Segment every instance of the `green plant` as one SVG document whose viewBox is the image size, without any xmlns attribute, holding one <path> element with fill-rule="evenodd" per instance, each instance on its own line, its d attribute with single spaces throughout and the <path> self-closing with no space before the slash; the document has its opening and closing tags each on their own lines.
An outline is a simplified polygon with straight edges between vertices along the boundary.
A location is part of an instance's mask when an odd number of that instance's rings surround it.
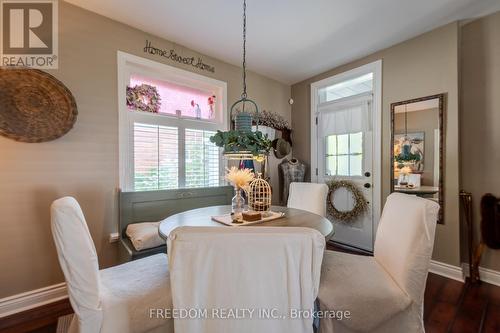
<svg viewBox="0 0 500 333">
<path fill-rule="evenodd" d="M 216 145 L 216 146 L 224 148 L 224 152 L 238 152 L 247 151 L 253 154 L 254 156 L 262 154 L 268 154 L 271 149 L 271 142 L 268 138 L 267 134 L 263 135 L 261 131 L 251 132 L 244 132 L 236 130 L 229 131 L 218 131 L 214 136 L 210 137 L 210 141 Z"/>
<path fill-rule="evenodd" d="M 416 162 L 420 161 L 420 155 L 412 153 L 407 153 L 409 154 L 400 154 L 395 156 L 394 159 L 395 161 L 399 163 L 410 162 Z"/>
<path fill-rule="evenodd" d="M 394 160 L 399 163 L 412 162 L 416 162 L 420 161 L 421 157 L 418 153 L 412 153 L 411 150 L 411 145 L 407 144 L 403 144 L 401 148 L 401 152 L 398 155 L 394 156 Z"/>
</svg>

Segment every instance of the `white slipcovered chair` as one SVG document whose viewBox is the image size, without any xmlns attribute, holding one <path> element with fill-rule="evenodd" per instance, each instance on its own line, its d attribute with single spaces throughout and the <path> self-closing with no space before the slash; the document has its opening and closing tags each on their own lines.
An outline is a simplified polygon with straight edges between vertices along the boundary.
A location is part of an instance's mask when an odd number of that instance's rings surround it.
<svg viewBox="0 0 500 333">
<path fill-rule="evenodd" d="M 326 199 L 328 192 L 328 186 L 325 184 L 299 182 L 291 182 L 289 190 L 289 196 L 287 206 L 290 208 L 302 209 L 325 217 L 326 213 Z"/>
<path fill-rule="evenodd" d="M 377 232 L 373 257 L 326 251 L 324 256 L 319 294 L 320 310 L 341 310 L 350 312 L 350 318 L 341 320 L 329 319 L 322 319 L 320 323 L 320 332 L 346 332 L 404 333 L 424 332 L 423 315 L 423 298 L 432 251 L 439 205 L 433 201 L 399 193 L 393 193 L 387 199 Z"/>
<path fill-rule="evenodd" d="M 313 332 L 313 319 L 307 313 L 300 318 L 291 319 L 295 310 L 313 310 L 318 291 L 322 258 L 326 241 L 318 231 L 308 228 L 278 227 L 232 227 L 224 228 L 202 227 L 179 227 L 172 232 L 167 243 L 170 267 L 173 304 L 175 309 L 208 309 L 207 313 L 196 313 L 185 319 L 174 319 L 175 333 L 187 333 L 202 332 L 209 333 L 230 332 L 247 333 L 262 332 L 285 333 L 300 333 Z M 239 318 L 230 317 L 230 314 L 214 313 L 212 309 L 219 312 L 223 309 L 239 310 Z"/>
<path fill-rule="evenodd" d="M 71 304 L 75 313 L 68 333 L 113 333 L 158 332 L 173 332 L 173 321 L 160 318 L 150 318 L 150 308 L 171 309 L 171 298 L 167 256 L 163 254 L 159 254 L 99 271 L 96 251 L 83 214 L 79 205 L 73 197 L 64 197 L 53 202 L 51 209 L 51 227 L 60 265 L 64 274 Z"/>
</svg>

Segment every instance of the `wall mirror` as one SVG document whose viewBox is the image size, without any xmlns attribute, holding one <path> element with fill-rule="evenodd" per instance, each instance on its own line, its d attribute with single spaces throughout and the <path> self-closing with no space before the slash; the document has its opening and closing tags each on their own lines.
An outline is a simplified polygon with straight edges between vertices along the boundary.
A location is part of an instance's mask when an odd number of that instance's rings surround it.
<svg viewBox="0 0 500 333">
<path fill-rule="evenodd" d="M 438 223 L 444 223 L 444 186 L 443 181 L 444 152 L 444 122 L 445 94 L 439 94 L 391 104 L 391 188 L 391 192 L 400 192 L 424 197 L 436 201 L 441 206 Z"/>
</svg>

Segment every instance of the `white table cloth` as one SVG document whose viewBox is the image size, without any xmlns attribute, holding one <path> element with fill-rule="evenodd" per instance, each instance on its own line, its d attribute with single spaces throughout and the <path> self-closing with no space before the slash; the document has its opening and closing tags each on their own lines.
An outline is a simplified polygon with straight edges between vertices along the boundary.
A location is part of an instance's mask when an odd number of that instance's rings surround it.
<svg viewBox="0 0 500 333">
<path fill-rule="evenodd" d="M 175 333 L 212 333 L 226 332 L 251 333 L 255 332 L 292 333 L 312 332 L 312 319 L 308 314 L 312 312 L 318 291 L 321 265 L 326 240 L 318 231 L 308 228 L 280 227 L 252 227 L 230 228 L 196 227 L 181 227 L 173 230 L 169 237 L 168 244 L 173 306 L 175 310 L 191 311 L 195 318 L 174 319 Z M 304 314 L 301 318 L 291 318 L 300 311 Z"/>
</svg>

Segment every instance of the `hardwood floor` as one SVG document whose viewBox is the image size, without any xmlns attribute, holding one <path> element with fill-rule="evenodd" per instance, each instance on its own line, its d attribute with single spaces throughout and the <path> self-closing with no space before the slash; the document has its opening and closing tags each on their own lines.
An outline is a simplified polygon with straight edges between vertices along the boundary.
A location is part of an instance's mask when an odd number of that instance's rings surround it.
<svg viewBox="0 0 500 333">
<path fill-rule="evenodd" d="M 57 321 L 59 317 L 72 313 L 73 311 L 68 299 L 64 299 L 47 305 L 2 318 L 0 318 L 0 333 L 24 333 L 28 332 L 39 333 L 55 333 L 57 328 Z"/>
<path fill-rule="evenodd" d="M 424 303 L 424 317 L 426 332 L 430 333 L 434 332 L 487 333 L 500 332 L 500 287 L 484 283 L 477 284 L 463 283 L 445 278 L 431 273 L 428 278 Z"/>
<path fill-rule="evenodd" d="M 500 287 L 484 283 L 477 284 L 463 283 L 430 273 L 427 280 L 424 302 L 424 320 L 427 333 L 500 333 Z M 27 332 L 38 333 L 56 333 L 57 318 L 72 312 L 68 299 L 55 303 L 0 319 L 0 333 L 23 333 Z M 328 244 L 329 249 L 347 252 L 353 252 Z"/>
</svg>

